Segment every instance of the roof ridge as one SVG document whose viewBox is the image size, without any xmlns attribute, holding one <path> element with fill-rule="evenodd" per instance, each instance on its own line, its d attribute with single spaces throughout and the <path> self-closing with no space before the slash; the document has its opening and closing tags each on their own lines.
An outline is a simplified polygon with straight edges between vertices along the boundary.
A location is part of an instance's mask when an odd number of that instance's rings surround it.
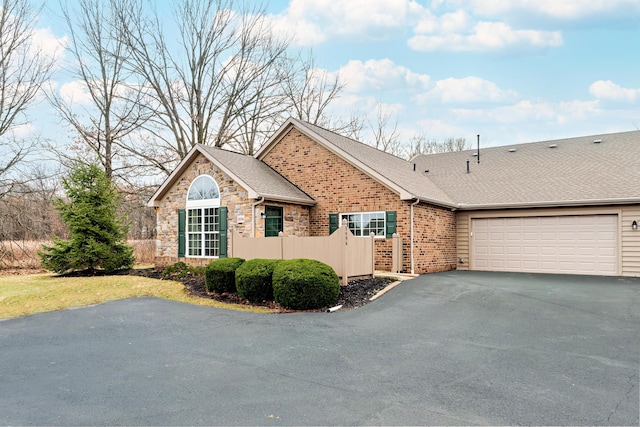
<svg viewBox="0 0 640 427">
<path fill-rule="evenodd" d="M 609 133 L 593 134 L 574 137 L 561 138 L 546 140 L 542 140 L 525 142 L 503 145 L 484 147 L 480 147 L 481 155 L 483 151 L 491 151 L 502 150 L 510 148 L 529 147 L 529 146 L 551 144 L 577 142 L 581 140 L 600 139 L 607 137 L 616 137 L 636 133 L 640 133 L 640 130 L 630 130 L 632 131 L 615 132 Z M 477 152 L 477 148 L 473 148 L 464 150 L 439 153 L 435 153 L 419 154 L 412 159 L 414 160 L 430 156 L 444 156 L 451 155 L 454 153 L 473 153 Z"/>
<path fill-rule="evenodd" d="M 409 163 L 411 162 L 398 156 L 379 149 L 369 144 L 363 142 L 344 135 L 340 134 L 333 130 L 328 129 L 318 125 L 312 124 L 308 122 L 298 119 L 292 117 L 292 119 L 308 127 L 314 127 L 327 132 L 331 133 L 336 136 L 350 141 L 361 145 L 375 151 L 394 158 Z"/>
</svg>

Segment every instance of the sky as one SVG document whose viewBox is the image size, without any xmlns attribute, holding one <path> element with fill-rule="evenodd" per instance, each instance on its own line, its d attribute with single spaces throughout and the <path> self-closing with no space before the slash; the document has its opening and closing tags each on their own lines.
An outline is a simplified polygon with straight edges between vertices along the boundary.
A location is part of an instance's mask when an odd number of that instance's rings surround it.
<svg viewBox="0 0 640 427">
<path fill-rule="evenodd" d="M 331 108 L 331 114 L 338 117 L 356 114 L 374 119 L 379 104 L 397 120 L 400 136 L 406 140 L 421 132 L 430 139 L 465 138 L 474 144 L 479 133 L 484 147 L 640 129 L 640 0 L 280 0 L 270 0 L 265 5 L 277 32 L 291 37 L 294 48 L 309 49 L 314 53 L 316 66 L 339 78 L 346 87 Z M 63 42 L 65 34 L 60 21 L 47 15 L 52 9 L 45 7 L 40 24 L 42 33 Z M 54 77 L 59 87 L 73 84 L 61 75 Z"/>
</svg>

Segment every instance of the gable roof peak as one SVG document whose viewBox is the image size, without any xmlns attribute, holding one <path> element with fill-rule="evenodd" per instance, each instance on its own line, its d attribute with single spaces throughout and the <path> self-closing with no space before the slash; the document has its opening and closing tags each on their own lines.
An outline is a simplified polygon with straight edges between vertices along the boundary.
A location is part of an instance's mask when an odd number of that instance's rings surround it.
<svg viewBox="0 0 640 427">
<path fill-rule="evenodd" d="M 257 159 L 263 160 L 268 154 L 287 134 L 294 127 L 311 139 L 353 166 L 399 195 L 402 200 L 413 200 L 417 199 L 445 207 L 455 207 L 453 200 L 440 188 L 433 183 L 429 177 L 415 171 L 411 162 L 380 150 L 371 146 L 315 125 L 290 117 L 272 136 L 255 155 Z"/>
</svg>

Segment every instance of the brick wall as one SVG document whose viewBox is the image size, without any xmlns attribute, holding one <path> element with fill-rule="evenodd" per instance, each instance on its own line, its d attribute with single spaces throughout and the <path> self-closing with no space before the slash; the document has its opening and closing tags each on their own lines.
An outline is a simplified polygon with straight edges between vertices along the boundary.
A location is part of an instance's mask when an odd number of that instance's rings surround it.
<svg viewBox="0 0 640 427">
<path fill-rule="evenodd" d="M 404 258 L 403 263 L 405 272 L 410 272 L 410 202 L 400 200 L 398 195 L 311 139 L 293 127 L 265 156 L 262 160 L 317 201 L 316 205 L 309 210 L 309 236 L 329 235 L 329 213 L 340 213 L 395 210 L 397 214 L 397 231 L 403 239 Z M 414 251 L 415 257 L 415 271 L 419 273 L 451 270 L 456 268 L 455 214 L 449 210 L 424 204 L 414 207 L 415 223 Z M 391 239 L 376 239 L 376 269 L 391 270 Z"/>
</svg>

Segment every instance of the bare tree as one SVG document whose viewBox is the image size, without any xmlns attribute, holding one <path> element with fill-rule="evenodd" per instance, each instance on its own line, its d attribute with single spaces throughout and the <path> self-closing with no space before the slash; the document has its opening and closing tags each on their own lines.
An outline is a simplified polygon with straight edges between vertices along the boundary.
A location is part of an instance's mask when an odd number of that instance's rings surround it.
<svg viewBox="0 0 640 427">
<path fill-rule="evenodd" d="M 33 147 L 34 143 L 18 136 L 14 131 L 20 126 L 29 124 L 25 112 L 33 103 L 44 82 L 48 80 L 54 63 L 54 56 L 49 56 L 35 45 L 33 36 L 38 10 L 32 8 L 27 0 L 2 0 L 0 7 L 0 198 L 11 190 L 12 184 L 8 178 L 9 174 L 25 157 Z"/>
<path fill-rule="evenodd" d="M 67 3 L 60 4 L 68 30 L 70 39 L 67 49 L 74 61 L 71 72 L 88 95 L 89 102 L 74 103 L 74 99 L 64 99 L 60 93 L 49 94 L 49 99 L 62 118 L 79 135 L 75 143 L 88 149 L 92 161 L 98 161 L 109 178 L 116 174 L 126 176 L 132 165 L 124 160 L 127 156 L 125 141 L 135 132 L 140 129 L 148 117 L 149 111 L 142 108 L 142 96 L 140 91 L 130 88 L 129 83 L 131 76 L 124 65 L 127 60 L 127 45 L 113 35 L 118 33 L 118 21 L 114 10 L 106 3 L 100 0 L 78 0 L 72 9 Z"/>
<path fill-rule="evenodd" d="M 53 205 L 53 201 L 59 196 L 60 185 L 57 176 L 57 171 L 45 168 L 42 164 L 31 163 L 16 177 L 12 191 L 0 200 L 0 269 L 18 267 L 39 267 L 36 251 L 39 246 L 36 241 L 49 240 L 52 234 L 62 236 L 66 235 L 66 229 Z M 23 174 L 28 176 L 19 176 Z"/>
<path fill-rule="evenodd" d="M 398 123 L 397 119 L 389 109 L 382 104 L 378 104 L 376 108 L 376 119 L 374 123 L 367 117 L 367 122 L 373 135 L 373 141 L 369 144 L 380 150 L 397 156 L 401 155 L 402 149 L 402 145 L 398 129 Z"/>
<path fill-rule="evenodd" d="M 153 140 L 148 140 L 176 160 L 183 157 L 192 146 L 199 143 L 221 147 L 228 143 L 246 138 L 247 126 L 265 110 L 254 106 L 260 99 L 261 91 L 272 86 L 275 81 L 264 81 L 265 76 L 278 76 L 273 70 L 285 55 L 289 43 L 274 36 L 269 21 L 260 8 L 237 7 L 232 0 L 182 0 L 174 4 L 174 23 L 162 22 L 157 12 L 145 13 L 153 7 L 143 0 L 112 0 L 123 28 L 118 37 L 125 43 L 130 54 L 127 65 L 131 71 L 140 77 L 140 86 L 147 91 L 144 105 L 152 107 L 155 113 L 145 126 Z M 168 40 L 165 26 L 176 24 L 179 40 Z M 151 162 L 155 160 L 134 147 L 128 147 L 133 153 Z M 156 166 L 169 174 L 172 164 L 164 161 Z"/>
<path fill-rule="evenodd" d="M 440 141 L 433 139 L 429 139 L 425 133 L 418 133 L 410 139 L 406 158 L 411 159 L 419 155 L 443 153 L 461 151 L 463 151 L 471 148 L 464 137 L 458 137 L 456 138 L 450 137 Z"/>
<path fill-rule="evenodd" d="M 312 124 L 324 127 L 330 127 L 330 120 L 326 112 L 327 107 L 339 96 L 344 87 L 337 75 L 332 76 L 324 69 L 316 68 L 311 51 L 306 59 L 299 57 L 298 61 L 292 61 L 291 64 L 293 68 L 288 74 L 283 82 L 284 94 L 290 106 L 289 110 L 294 117 Z"/>
</svg>

